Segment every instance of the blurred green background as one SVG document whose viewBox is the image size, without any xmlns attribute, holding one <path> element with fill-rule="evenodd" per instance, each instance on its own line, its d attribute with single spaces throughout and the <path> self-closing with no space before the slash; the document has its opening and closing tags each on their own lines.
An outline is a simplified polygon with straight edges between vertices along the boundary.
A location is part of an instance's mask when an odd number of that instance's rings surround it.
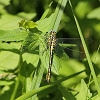
<svg viewBox="0 0 100 100">
<path fill-rule="evenodd" d="M 71 1 L 74 9 L 75 14 L 78 20 L 84 36 L 86 38 L 90 38 L 94 41 L 92 43 L 88 45 L 89 52 L 94 65 L 94 69 L 95 69 L 97 75 L 99 76 L 100 72 L 100 52 L 99 48 L 100 38 L 100 2 L 97 0 L 73 0 Z M 35 22 L 40 19 L 42 15 L 47 8 L 51 2 L 51 0 L 0 0 L 0 30 L 10 30 L 18 28 L 18 22 L 19 22 L 23 19 L 28 20 L 32 20 Z M 17 69 L 17 67 L 19 56 L 10 52 L 9 53 L 5 51 L 1 50 L 0 51 L 0 81 L 1 79 L 0 86 L 0 96 L 2 99 L 3 100 L 7 100 L 7 96 L 9 99 L 9 95 L 12 90 L 13 92 L 13 87 L 12 83 L 14 83 L 13 79 L 14 80 L 16 80 L 15 76 L 13 73 L 13 71 Z M 78 61 L 74 59 L 70 59 L 72 60 L 68 60 L 67 62 L 62 60 L 61 63 L 64 67 L 60 69 L 60 75 L 62 76 L 66 76 L 65 74 L 69 75 L 75 72 L 81 71 L 82 70 L 87 69 L 87 72 L 82 74 L 80 76 L 70 80 L 68 83 L 68 81 L 61 84 L 65 87 L 67 86 L 69 88 L 74 85 L 78 82 L 83 78 L 85 78 L 85 80 L 88 84 L 88 78 L 90 74 L 90 71 L 88 67 L 87 61 Z M 57 37 L 60 38 L 78 38 L 79 36 L 71 10 L 69 5 L 67 4 L 63 14 L 61 22 L 59 26 L 58 31 Z M 50 13 L 54 12 L 57 5 L 58 0 L 53 0 L 53 2 L 50 8 Z M 95 94 L 96 89 L 95 88 L 93 83 L 91 86 L 91 91 Z M 19 44 L 14 44 L 12 43 L 15 47 L 19 49 L 20 48 Z M 17 95 L 20 95 L 21 90 L 17 90 L 19 91 Z M 33 61 L 35 66 L 37 65 L 37 62 Z M 77 84 L 77 88 L 81 85 L 79 84 L 78 86 Z M 61 76 L 58 76 L 58 80 L 60 77 Z M 9 75 L 7 74 L 10 73 Z M 13 63 L 12 61 L 13 59 Z"/>
</svg>

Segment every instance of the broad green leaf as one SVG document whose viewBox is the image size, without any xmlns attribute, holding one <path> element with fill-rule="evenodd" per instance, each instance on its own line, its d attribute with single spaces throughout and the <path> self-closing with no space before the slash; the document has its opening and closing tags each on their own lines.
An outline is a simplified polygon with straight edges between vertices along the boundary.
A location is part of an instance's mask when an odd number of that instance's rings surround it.
<svg viewBox="0 0 100 100">
<path fill-rule="evenodd" d="M 100 100 L 98 93 L 96 96 L 95 94 L 94 98 L 93 96 L 91 100 Z"/>
<path fill-rule="evenodd" d="M 32 53 L 36 53 L 36 49 L 38 52 L 39 42 L 39 38 L 41 34 L 41 32 L 34 28 L 33 27 L 32 31 L 28 31 L 28 35 L 27 36 L 23 42 L 21 50 L 24 51 L 31 52 Z"/>
<path fill-rule="evenodd" d="M 19 55 L 8 51 L 1 51 L 0 54 L 0 60 L 1 64 L 0 62 L 0 67 L 3 67 L 3 69 L 8 70 L 12 70 L 16 68 L 17 68 L 18 63 L 19 59 Z"/>
<path fill-rule="evenodd" d="M 81 19 L 85 17 L 87 13 L 91 10 L 91 7 L 89 1 L 81 1 L 79 2 L 78 3 L 78 4 L 75 9 L 75 11 L 79 18 L 81 18 Z"/>
<path fill-rule="evenodd" d="M 92 19 L 90 18 L 95 18 L 99 20 L 100 20 L 100 16 L 99 11 L 100 13 L 100 7 L 99 7 L 95 9 L 90 12 L 87 16 L 87 18 Z"/>
<path fill-rule="evenodd" d="M 20 54 L 18 53 L 20 53 L 19 49 L 21 45 L 20 43 L 2 43 L 1 41 L 0 46 L 0 50 L 10 51 L 16 53 Z"/>
<path fill-rule="evenodd" d="M 3 41 L 19 41 L 24 40 L 27 35 L 27 34 L 26 30 L 20 29 L 15 29 L 11 30 L 0 30 L 0 40 Z"/>
<path fill-rule="evenodd" d="M 25 53 L 21 56 L 23 57 L 23 61 L 26 61 L 27 64 L 31 64 L 36 68 L 38 65 L 39 58 L 38 54 Z"/>
<path fill-rule="evenodd" d="M 47 18 L 40 20 L 36 22 L 38 24 L 37 28 L 44 33 L 48 32 L 49 31 L 53 29 L 50 29 L 50 28 L 54 14 L 50 14 L 52 15 Z"/>
<path fill-rule="evenodd" d="M 100 55 L 99 51 L 95 51 L 92 55 L 91 57 L 92 61 L 96 62 L 95 63 L 95 64 L 100 65 Z"/>
<path fill-rule="evenodd" d="M 21 66 L 20 75 L 20 79 L 23 85 L 23 92 L 27 92 L 31 91 L 33 85 L 32 81 L 34 78 L 33 79 L 33 74 L 34 74 L 36 69 L 38 65 L 39 58 L 38 55 L 31 54 L 25 53 L 24 53 L 22 57 L 23 57 L 23 61 L 24 61 L 22 65 Z"/>
<path fill-rule="evenodd" d="M 15 82 L 13 81 L 6 81 L 0 80 L 0 86 L 9 85 L 13 84 Z"/>
<path fill-rule="evenodd" d="M 30 76 L 34 70 L 34 67 L 29 65 L 29 64 L 26 63 L 26 60 L 24 63 L 23 61 L 20 72 L 20 77 L 19 77 L 22 84 L 23 88 L 22 92 L 24 93 L 25 92 L 29 92 L 31 87 L 31 77 Z M 27 70 L 28 70 L 28 71 L 27 72 Z"/>
<path fill-rule="evenodd" d="M 29 20 L 33 18 L 33 16 L 34 18 L 36 14 L 32 13 L 28 13 L 28 14 L 23 12 L 21 13 L 20 13 L 17 15 L 16 16 L 8 14 L 7 13 L 2 15 L 1 19 L 0 20 L 0 29 L 4 30 L 8 29 L 7 30 L 11 29 L 15 29 L 18 28 L 18 23 L 21 19 L 22 21 L 22 18 L 26 20 Z"/>
<path fill-rule="evenodd" d="M 79 94 L 77 96 L 77 100 L 87 100 L 91 98 L 92 97 L 92 93 L 90 93 L 90 91 L 87 86 L 83 79 L 81 81 L 81 88 Z"/>
<path fill-rule="evenodd" d="M 5 8 L 4 10 L 5 6 L 6 6 L 10 4 L 10 0 L 6 0 L 4 1 L 5 0 L 0 0 L 0 16 L 5 13 L 7 13 L 6 10 Z M 1 19 L 1 18 L 0 17 L 0 19 Z M 0 24 L 1 24 L 1 23 L 0 22 Z"/>
<path fill-rule="evenodd" d="M 3 1 L 5 0 L 0 0 L 1 4 L 8 5 L 10 4 L 10 0 L 7 0 Z"/>
<path fill-rule="evenodd" d="M 72 93 L 70 92 L 66 89 L 60 86 L 59 85 L 59 90 L 60 90 L 62 94 L 65 99 L 63 100 L 76 100 Z"/>
</svg>

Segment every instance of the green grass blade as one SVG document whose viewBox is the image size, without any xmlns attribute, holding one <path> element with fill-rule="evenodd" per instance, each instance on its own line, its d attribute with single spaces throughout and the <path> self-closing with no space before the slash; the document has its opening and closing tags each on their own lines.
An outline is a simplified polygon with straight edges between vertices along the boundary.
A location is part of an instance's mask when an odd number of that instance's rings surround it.
<svg viewBox="0 0 100 100">
<path fill-rule="evenodd" d="M 49 5 L 49 6 L 43 14 L 40 20 L 44 19 L 44 17 L 45 19 L 48 14 L 50 10 L 50 8 L 53 2 L 52 1 Z"/>
<path fill-rule="evenodd" d="M 45 69 L 42 65 L 42 63 L 40 66 L 40 63 L 36 70 L 34 76 L 31 87 L 31 91 L 40 87 L 40 85 L 43 75 Z M 32 100 L 36 100 L 37 96 L 38 95 L 34 95 L 32 98 Z M 38 73 L 38 74 L 37 75 L 37 73 Z"/>
<path fill-rule="evenodd" d="M 61 78 L 63 79 L 57 80 L 57 81 L 45 86 L 43 86 L 39 88 L 38 88 L 26 93 L 19 97 L 14 100 L 25 100 L 31 97 L 32 96 L 37 94 L 43 91 L 45 91 L 45 90 L 50 88 L 66 80 L 76 76 L 82 73 L 83 71 L 76 73 L 71 75 L 67 77 Z"/>
<path fill-rule="evenodd" d="M 91 72 L 96 86 L 97 91 L 98 91 L 100 97 L 100 89 L 97 79 L 93 66 L 92 62 L 91 61 L 89 53 L 85 42 L 84 38 L 82 34 L 82 32 L 80 28 L 79 24 L 74 13 L 72 5 L 70 1 L 70 0 L 69 1 L 69 3 L 74 17 L 77 28 L 82 42 L 84 49 L 87 59 Z"/>
<path fill-rule="evenodd" d="M 64 100 L 76 100 L 72 93 L 70 92 L 65 88 L 59 85 L 59 89 L 61 92 L 63 96 Z"/>
<path fill-rule="evenodd" d="M 51 29 L 55 31 L 57 31 L 58 27 L 59 26 L 62 15 L 67 2 L 67 0 L 59 0 L 58 3 L 58 4 L 55 11 L 53 19 L 51 26 Z"/>
</svg>

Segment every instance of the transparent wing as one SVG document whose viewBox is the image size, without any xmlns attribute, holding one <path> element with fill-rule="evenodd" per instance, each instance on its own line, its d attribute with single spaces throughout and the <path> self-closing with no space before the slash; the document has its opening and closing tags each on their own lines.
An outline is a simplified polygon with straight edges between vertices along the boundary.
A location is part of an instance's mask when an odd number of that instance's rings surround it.
<svg viewBox="0 0 100 100">
<path fill-rule="evenodd" d="M 83 59 L 85 56 L 84 50 L 82 44 L 81 39 L 79 38 L 58 38 L 57 41 L 57 45 L 59 45 L 57 48 L 56 46 L 56 50 L 59 50 L 59 47 L 60 45 L 63 49 L 64 47 L 64 50 L 70 58 Z M 86 43 L 88 44 L 92 43 L 92 39 L 90 38 L 85 38 Z"/>
<path fill-rule="evenodd" d="M 62 43 L 65 44 L 63 43 L 67 44 L 71 44 L 82 45 L 81 40 L 80 38 L 58 38 L 57 41 L 57 43 Z M 85 38 L 85 42 L 89 44 L 92 43 L 92 39 L 90 38 Z"/>
</svg>

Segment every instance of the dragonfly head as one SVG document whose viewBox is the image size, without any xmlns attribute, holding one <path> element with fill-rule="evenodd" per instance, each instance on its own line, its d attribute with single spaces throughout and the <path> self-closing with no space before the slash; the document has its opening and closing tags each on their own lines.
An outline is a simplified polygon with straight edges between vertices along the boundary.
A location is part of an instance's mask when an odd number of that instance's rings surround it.
<svg viewBox="0 0 100 100">
<path fill-rule="evenodd" d="M 56 31 L 50 30 L 49 32 L 45 32 L 51 35 L 56 34 Z"/>
</svg>

